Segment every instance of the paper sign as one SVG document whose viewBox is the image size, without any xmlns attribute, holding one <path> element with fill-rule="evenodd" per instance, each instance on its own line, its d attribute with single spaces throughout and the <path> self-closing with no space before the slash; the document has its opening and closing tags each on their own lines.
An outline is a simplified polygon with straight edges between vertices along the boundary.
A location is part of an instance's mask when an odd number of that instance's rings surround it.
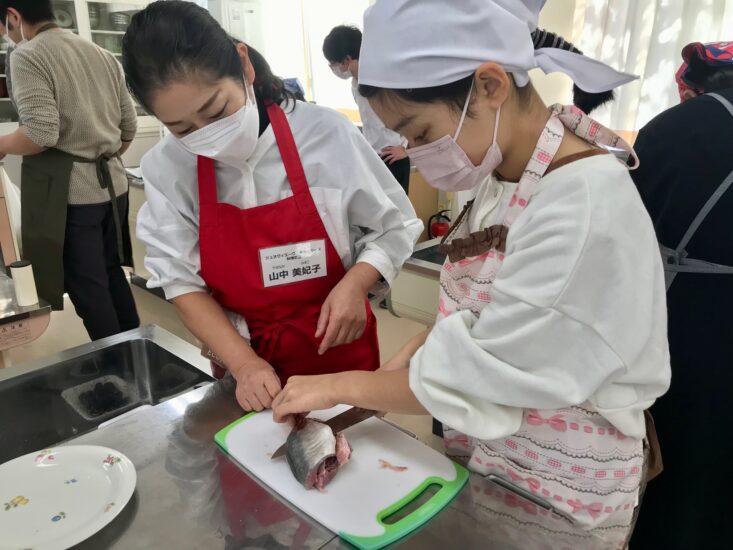
<svg viewBox="0 0 733 550">
<path fill-rule="evenodd" d="M 326 255 L 326 245 L 325 240 L 316 240 L 269 248 L 260 250 L 260 260 L 264 287 L 269 287 L 293 283 L 326 276 L 327 272 Z"/>
</svg>

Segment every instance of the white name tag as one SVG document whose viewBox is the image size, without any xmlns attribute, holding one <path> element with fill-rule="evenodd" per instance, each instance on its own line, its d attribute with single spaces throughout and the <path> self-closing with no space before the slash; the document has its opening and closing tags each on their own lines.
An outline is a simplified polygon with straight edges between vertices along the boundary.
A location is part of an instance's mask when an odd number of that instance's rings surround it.
<svg viewBox="0 0 733 550">
<path fill-rule="evenodd" d="M 326 251 L 325 239 L 310 241 L 263 249 L 259 251 L 264 286 L 269 287 L 298 282 L 311 279 L 327 276 Z"/>
</svg>

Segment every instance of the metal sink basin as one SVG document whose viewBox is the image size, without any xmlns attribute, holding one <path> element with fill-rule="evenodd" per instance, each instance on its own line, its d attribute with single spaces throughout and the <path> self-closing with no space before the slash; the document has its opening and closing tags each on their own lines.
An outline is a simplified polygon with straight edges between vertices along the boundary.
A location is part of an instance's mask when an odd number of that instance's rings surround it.
<svg viewBox="0 0 733 550">
<path fill-rule="evenodd" d="M 29 371 L 0 382 L 0 463 L 29 452 L 53 445 L 94 429 L 102 423 L 143 405 L 155 405 L 188 390 L 205 384 L 213 380 L 209 375 L 144 335 L 146 330 L 157 335 L 165 331 L 155 327 L 128 332 L 128 339 L 123 335 L 78 348 L 71 358 L 63 358 L 64 353 L 45 367 L 24 370 L 23 365 L 11 368 Z M 174 339 L 190 348 L 188 344 L 166 333 L 164 340 Z"/>
<path fill-rule="evenodd" d="M 431 263 L 435 265 L 439 268 L 444 264 L 447 254 L 439 250 L 439 243 L 437 244 L 432 244 L 427 247 L 416 248 L 410 259 Z"/>
</svg>

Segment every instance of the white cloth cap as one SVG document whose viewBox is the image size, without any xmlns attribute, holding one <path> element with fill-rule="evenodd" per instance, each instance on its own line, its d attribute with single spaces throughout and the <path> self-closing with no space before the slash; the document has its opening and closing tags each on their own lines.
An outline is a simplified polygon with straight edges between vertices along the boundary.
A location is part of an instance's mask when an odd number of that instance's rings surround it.
<svg viewBox="0 0 733 550">
<path fill-rule="evenodd" d="M 562 72 L 570 76 L 583 91 L 594 93 L 606 91 L 635 80 L 636 76 L 618 71 L 598 61 L 579 54 L 555 48 L 534 49 L 531 32 L 536 29 L 539 13 L 546 0 L 379 0 L 365 12 L 362 44 L 359 61 L 359 83 L 391 89 L 402 89 L 432 87 L 455 82 L 473 73 L 480 64 L 489 61 L 496 62 L 512 73 L 518 86 L 523 87 L 529 82 L 528 70 L 540 67 L 545 73 Z"/>
</svg>

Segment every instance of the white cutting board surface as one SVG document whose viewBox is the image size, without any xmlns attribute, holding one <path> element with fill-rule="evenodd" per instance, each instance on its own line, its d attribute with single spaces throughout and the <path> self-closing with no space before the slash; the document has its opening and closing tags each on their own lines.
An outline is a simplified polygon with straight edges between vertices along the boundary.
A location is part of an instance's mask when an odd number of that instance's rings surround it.
<svg viewBox="0 0 733 550">
<path fill-rule="evenodd" d="M 272 453 L 285 442 L 290 430 L 289 426 L 275 423 L 270 410 L 242 418 L 216 435 L 217 442 L 246 469 L 284 498 L 334 532 L 363 548 L 376 548 L 389 543 L 418 527 L 442 509 L 462 488 L 467 478 L 466 471 L 441 454 L 380 419 L 371 418 L 343 431 L 354 450 L 350 461 L 342 468 L 323 492 L 305 489 L 293 476 L 285 458 L 271 460 Z M 387 527 L 378 520 L 380 514 L 412 493 L 432 477 L 445 487 L 430 502 L 397 524 Z M 311 413 L 310 417 L 326 420 L 350 407 L 339 406 L 329 410 Z M 405 466 L 408 470 L 397 472 L 380 467 L 380 458 L 395 466 Z M 372 540 L 355 540 L 364 537 Z"/>
</svg>

